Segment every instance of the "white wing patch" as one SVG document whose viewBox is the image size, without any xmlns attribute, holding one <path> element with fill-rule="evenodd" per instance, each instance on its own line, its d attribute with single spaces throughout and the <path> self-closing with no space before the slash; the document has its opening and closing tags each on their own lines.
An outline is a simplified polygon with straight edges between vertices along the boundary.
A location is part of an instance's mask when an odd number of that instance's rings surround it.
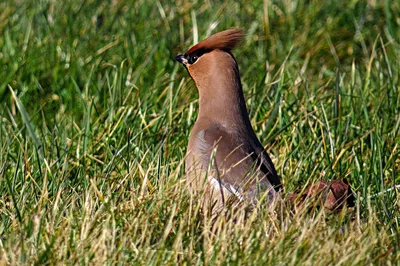
<svg viewBox="0 0 400 266">
<path fill-rule="evenodd" d="M 230 191 L 241 201 L 245 200 L 243 198 L 243 197 L 238 190 L 236 190 L 234 186 L 230 185 L 229 184 L 230 188 Z"/>
<path fill-rule="evenodd" d="M 210 183 L 215 189 L 220 190 L 220 184 L 217 179 L 211 176 L 209 176 L 209 181 Z"/>
<path fill-rule="evenodd" d="M 220 191 L 222 189 L 220 188 L 225 189 L 230 193 L 235 196 L 236 196 L 239 201 L 243 201 L 244 199 L 239 190 L 230 184 L 228 185 L 221 183 L 215 178 L 213 176 L 209 176 L 208 179 L 210 183 L 216 191 Z"/>
</svg>

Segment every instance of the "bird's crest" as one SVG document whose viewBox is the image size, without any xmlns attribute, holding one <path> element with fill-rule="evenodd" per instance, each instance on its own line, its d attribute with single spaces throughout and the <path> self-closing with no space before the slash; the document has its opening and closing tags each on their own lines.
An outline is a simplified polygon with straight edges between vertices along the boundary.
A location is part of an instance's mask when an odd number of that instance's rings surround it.
<svg viewBox="0 0 400 266">
<path fill-rule="evenodd" d="M 201 50 L 209 51 L 217 49 L 226 51 L 230 51 L 236 47 L 243 39 L 245 35 L 242 30 L 234 28 L 217 33 L 204 40 L 190 48 L 186 54 L 190 54 L 195 52 Z"/>
</svg>

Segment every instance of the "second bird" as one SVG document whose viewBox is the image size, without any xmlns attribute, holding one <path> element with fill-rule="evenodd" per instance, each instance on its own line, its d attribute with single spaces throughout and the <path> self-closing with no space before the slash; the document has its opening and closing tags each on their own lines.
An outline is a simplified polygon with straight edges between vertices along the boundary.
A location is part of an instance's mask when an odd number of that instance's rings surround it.
<svg viewBox="0 0 400 266">
<path fill-rule="evenodd" d="M 176 56 L 176 60 L 184 65 L 197 86 L 199 93 L 199 112 L 197 120 L 190 134 L 186 162 L 187 184 L 191 192 L 205 190 L 205 196 L 206 206 L 211 207 L 213 215 L 219 213 L 228 202 L 246 202 L 254 206 L 260 194 L 266 193 L 271 201 L 277 196 L 277 192 L 281 189 L 280 179 L 271 160 L 258 139 L 251 125 L 247 111 L 237 63 L 231 51 L 242 41 L 244 35 L 240 29 L 229 29 L 215 34 L 192 47 L 184 54 Z"/>
</svg>

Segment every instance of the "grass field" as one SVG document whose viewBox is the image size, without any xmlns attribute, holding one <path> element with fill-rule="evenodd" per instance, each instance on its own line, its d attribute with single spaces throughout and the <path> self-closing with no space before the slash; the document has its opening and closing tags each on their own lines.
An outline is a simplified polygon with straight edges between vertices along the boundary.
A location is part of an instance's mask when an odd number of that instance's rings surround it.
<svg viewBox="0 0 400 266">
<path fill-rule="evenodd" d="M 15 1 L 7 0 L 0 3 L 0 264 L 23 265 L 185 264 L 232 265 L 337 265 L 400 264 L 400 194 L 395 186 L 400 184 L 400 1 L 345 1 L 234 1 L 107 1 Z M 272 155 L 286 192 L 293 192 L 315 181 L 347 178 L 356 196 L 356 207 L 335 214 L 323 210 L 299 211 L 292 215 L 286 208 L 274 214 L 263 205 L 246 220 L 218 220 L 219 226 L 211 227 L 209 218 L 201 216 L 200 195 L 190 196 L 185 186 L 184 161 L 189 133 L 195 121 L 198 108 L 197 91 L 187 72 L 172 58 L 212 33 L 233 27 L 243 28 L 247 36 L 241 47 L 234 51 L 240 70 L 251 121 L 261 141 Z"/>
</svg>

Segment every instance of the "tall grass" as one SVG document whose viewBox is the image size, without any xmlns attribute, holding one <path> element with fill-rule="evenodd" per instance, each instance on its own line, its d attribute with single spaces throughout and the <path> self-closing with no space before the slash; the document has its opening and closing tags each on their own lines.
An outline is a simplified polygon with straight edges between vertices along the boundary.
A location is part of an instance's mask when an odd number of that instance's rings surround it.
<svg viewBox="0 0 400 266">
<path fill-rule="evenodd" d="M 400 117 L 400 4 L 396 1 L 255 1 L 239 3 L 235 1 L 102 1 L 2 1 L 0 7 L 0 264 L 317 264 L 391 264 L 400 261 L 399 251 Z M 258 136 L 272 155 L 286 192 L 295 191 L 314 181 L 347 178 L 356 194 L 356 208 L 338 213 L 329 213 L 322 210 L 290 212 L 284 207 L 273 213 L 262 205 L 246 220 L 239 213 L 235 222 L 221 216 L 214 228 L 209 219 L 201 215 L 201 195 L 189 195 L 184 181 L 184 160 L 189 132 L 195 120 L 198 107 L 196 88 L 187 73 L 172 57 L 214 32 L 232 27 L 242 27 L 248 35 L 242 46 L 234 52 L 239 64 L 250 116 Z"/>
</svg>

